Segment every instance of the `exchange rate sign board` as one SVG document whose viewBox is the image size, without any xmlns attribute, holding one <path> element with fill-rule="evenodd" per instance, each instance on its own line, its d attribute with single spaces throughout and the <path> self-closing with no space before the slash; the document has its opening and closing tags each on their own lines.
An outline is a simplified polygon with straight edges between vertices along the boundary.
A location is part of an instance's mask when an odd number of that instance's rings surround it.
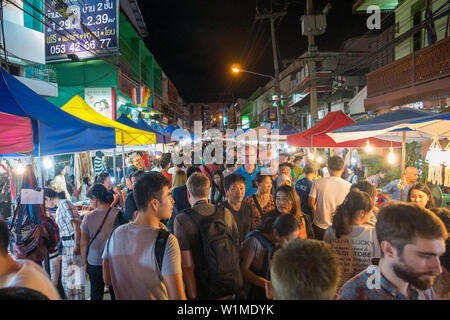
<svg viewBox="0 0 450 320">
<path fill-rule="evenodd" d="M 46 62 L 73 59 L 78 59 L 83 60 L 91 58 L 97 55 L 111 55 L 118 54 L 119 45 L 118 41 L 119 37 L 119 0 L 106 0 L 102 1 L 96 0 L 70 1 L 72 0 L 46 0 L 45 23 L 46 51 Z"/>
</svg>

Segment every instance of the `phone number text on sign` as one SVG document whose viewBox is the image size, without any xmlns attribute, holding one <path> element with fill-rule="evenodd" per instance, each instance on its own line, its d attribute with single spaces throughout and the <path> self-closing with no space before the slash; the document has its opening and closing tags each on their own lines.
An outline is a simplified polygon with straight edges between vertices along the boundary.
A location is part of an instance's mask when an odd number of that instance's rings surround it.
<svg viewBox="0 0 450 320">
<path fill-rule="evenodd" d="M 45 28 L 46 44 L 46 60 L 49 61 L 68 59 L 68 54 L 75 54 L 81 59 L 86 59 L 98 55 L 118 54 L 118 0 L 107 0 L 100 2 L 97 0 L 85 0 L 81 3 L 64 0 L 65 6 L 54 0 L 46 0 L 47 4 Z"/>
</svg>

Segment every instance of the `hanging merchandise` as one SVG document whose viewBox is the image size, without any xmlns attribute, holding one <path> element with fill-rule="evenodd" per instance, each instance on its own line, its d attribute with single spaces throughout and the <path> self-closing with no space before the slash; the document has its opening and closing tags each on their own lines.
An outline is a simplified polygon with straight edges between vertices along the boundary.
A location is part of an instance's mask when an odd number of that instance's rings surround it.
<svg viewBox="0 0 450 320">
<path fill-rule="evenodd" d="M 13 184 L 12 177 L 10 170 L 8 169 L 9 165 L 5 159 L 5 163 L 0 162 L 0 216 L 8 218 L 11 214 L 11 205 L 15 196 Z"/>
<path fill-rule="evenodd" d="M 77 190 L 82 186 L 83 180 L 83 179 L 87 177 L 88 178 L 94 177 L 94 171 L 92 159 L 89 152 L 85 153 L 76 153 L 74 159 L 74 181 L 75 189 Z"/>
<path fill-rule="evenodd" d="M 436 166 L 440 166 L 445 160 L 444 155 L 444 151 L 443 153 L 442 148 L 439 142 L 439 137 L 434 137 L 432 142 L 427 153 L 425 160 L 427 162 L 431 165 Z"/>
<path fill-rule="evenodd" d="M 433 166 L 431 165 L 429 166 L 428 181 L 431 183 L 435 185 L 442 185 L 443 181 L 442 172 L 442 166 Z"/>
<path fill-rule="evenodd" d="M 446 187 L 450 187 L 450 167 L 446 167 L 445 169 L 445 173 L 444 186 Z"/>
<path fill-rule="evenodd" d="M 107 171 L 105 163 L 105 160 L 104 153 L 100 151 L 97 151 L 94 160 L 94 174 L 96 178 L 100 173 L 105 172 Z"/>
<path fill-rule="evenodd" d="M 446 150 L 442 152 L 443 156 L 442 155 L 444 165 L 447 167 L 445 167 L 444 180 L 444 186 L 446 187 L 450 187 L 450 140 L 445 149 Z"/>
<path fill-rule="evenodd" d="M 59 240 L 59 230 L 57 224 L 51 219 L 45 216 L 44 204 L 22 204 L 21 195 L 17 196 L 17 205 L 11 225 L 11 230 L 14 237 L 14 254 L 17 259 L 28 259 L 41 264 L 45 257 L 49 252 L 53 252 L 57 249 Z M 27 165 L 25 168 L 22 190 L 30 189 L 33 190 L 37 187 L 36 179 L 33 173 L 31 165 Z M 42 195 L 42 203 L 44 200 Z"/>
<path fill-rule="evenodd" d="M 443 164 L 447 167 L 450 168 L 450 140 L 449 142 L 442 153 Z"/>
<path fill-rule="evenodd" d="M 442 164 L 444 161 L 443 157 L 443 153 L 441 146 L 439 142 L 439 137 L 434 137 L 432 142 L 427 153 L 425 161 L 429 163 L 429 168 L 428 181 L 432 183 L 432 184 L 441 185 L 443 184 L 442 168 Z"/>
</svg>

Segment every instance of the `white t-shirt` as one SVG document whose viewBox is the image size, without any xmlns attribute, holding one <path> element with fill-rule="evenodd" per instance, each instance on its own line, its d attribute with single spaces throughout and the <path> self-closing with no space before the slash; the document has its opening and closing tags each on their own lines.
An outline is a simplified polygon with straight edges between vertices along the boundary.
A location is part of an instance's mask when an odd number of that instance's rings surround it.
<svg viewBox="0 0 450 320">
<path fill-rule="evenodd" d="M 341 266 L 341 278 L 340 287 L 346 282 L 367 268 L 371 263 L 371 258 L 380 258 L 380 248 L 376 236 L 375 228 L 367 225 L 356 225 L 351 227 L 351 234 L 343 235 L 338 239 L 336 238 L 334 229 L 330 226 L 326 231 L 324 235 L 324 241 L 330 244 L 335 251 Z"/>
<path fill-rule="evenodd" d="M 32 289 L 40 292 L 46 296 L 51 300 L 61 300 L 58 292 L 52 283 L 47 274 L 39 265 L 32 261 L 28 260 L 16 260 L 21 268 L 18 271 L 12 274 L 7 276 L 3 281 L 0 281 L 0 288 L 13 287 L 22 287 Z"/>
<path fill-rule="evenodd" d="M 139 226 L 129 223 L 116 229 L 107 243 L 102 258 L 109 260 L 109 271 L 115 295 L 117 300 L 168 300 L 168 293 L 162 277 L 169 275 L 182 274 L 181 265 L 181 255 L 178 241 L 174 235 L 170 234 L 167 240 L 162 266 L 162 270 L 160 270 L 156 260 L 155 251 L 155 243 L 158 235 L 159 229 L 151 226 Z"/>
<path fill-rule="evenodd" d="M 332 223 L 332 217 L 337 207 L 341 205 L 350 190 L 351 185 L 349 182 L 337 177 L 332 176 L 320 179 L 314 181 L 309 196 L 317 199 L 317 209 L 314 215 L 314 224 L 323 229 L 328 228 Z"/>
<path fill-rule="evenodd" d="M 175 166 L 170 168 L 169 167 L 168 172 L 169 174 L 174 175 L 176 170 Z"/>
</svg>

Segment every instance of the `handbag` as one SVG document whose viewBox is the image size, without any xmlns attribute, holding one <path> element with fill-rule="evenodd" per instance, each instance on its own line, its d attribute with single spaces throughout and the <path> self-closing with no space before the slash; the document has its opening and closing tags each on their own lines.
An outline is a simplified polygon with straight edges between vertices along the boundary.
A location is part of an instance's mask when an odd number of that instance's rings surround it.
<svg viewBox="0 0 450 320">
<path fill-rule="evenodd" d="M 51 219 L 46 217 L 43 205 L 27 205 L 21 204 L 20 195 L 18 195 L 18 204 L 11 224 L 10 231 L 14 236 L 14 240 L 13 252 L 16 257 L 20 259 L 29 259 L 39 264 L 44 260 L 48 252 L 54 252 L 59 240 L 59 230 L 57 224 Z M 26 178 L 24 178 L 22 185 L 22 189 L 33 189 L 36 184 L 36 180 L 31 170 L 31 166 L 26 166 Z"/>
</svg>

